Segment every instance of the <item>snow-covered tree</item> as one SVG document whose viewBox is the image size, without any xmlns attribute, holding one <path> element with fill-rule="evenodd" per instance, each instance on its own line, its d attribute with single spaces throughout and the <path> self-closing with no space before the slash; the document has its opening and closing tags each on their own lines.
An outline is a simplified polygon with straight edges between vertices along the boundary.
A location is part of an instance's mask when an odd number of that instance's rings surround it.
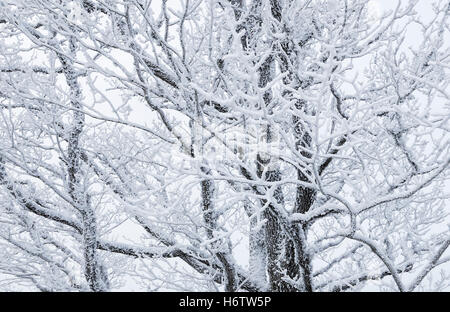
<svg viewBox="0 0 450 312">
<path fill-rule="evenodd" d="M 450 289 L 449 183 L 450 127 L 450 2 L 425 0 L 393 1 L 393 8 L 374 11 L 374 0 L 20 0 L 0 0 L 0 290 L 103 291 L 141 286 L 143 290 L 264 291 L 333 291 L 374 289 L 391 291 L 446 290 Z"/>
</svg>

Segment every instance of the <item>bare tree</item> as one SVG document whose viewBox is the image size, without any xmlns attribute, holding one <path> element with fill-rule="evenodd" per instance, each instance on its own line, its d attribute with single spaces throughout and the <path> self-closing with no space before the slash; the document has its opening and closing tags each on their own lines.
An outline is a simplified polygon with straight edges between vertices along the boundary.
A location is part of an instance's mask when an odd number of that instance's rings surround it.
<svg viewBox="0 0 450 312">
<path fill-rule="evenodd" d="M 394 8 L 373 15 L 371 0 L 159 0 L 0 0 L 0 289 L 107 291 L 120 288 L 131 278 L 147 290 L 286 291 L 329 291 L 360 290 L 366 287 L 389 291 L 442 290 L 449 288 L 449 273 L 436 274 L 449 260 L 449 132 L 450 1 L 426 1 L 431 12 L 425 17 L 416 11 L 425 1 L 397 1 Z"/>
</svg>

